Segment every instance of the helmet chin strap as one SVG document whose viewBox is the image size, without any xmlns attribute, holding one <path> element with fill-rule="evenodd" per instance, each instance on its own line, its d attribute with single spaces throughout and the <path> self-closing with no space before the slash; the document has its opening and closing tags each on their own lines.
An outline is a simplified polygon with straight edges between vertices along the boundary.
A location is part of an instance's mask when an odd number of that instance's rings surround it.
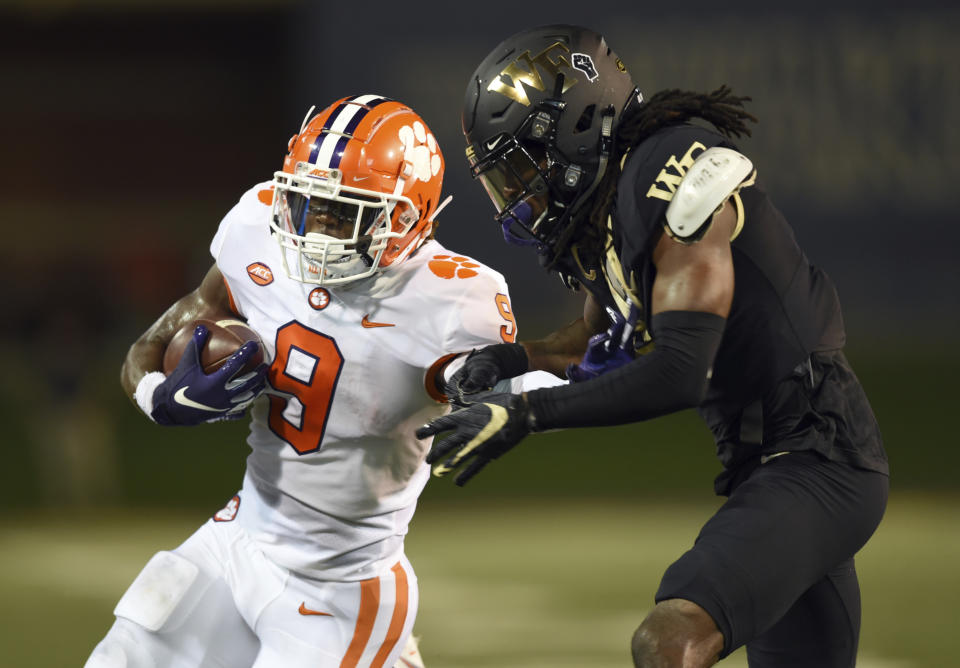
<svg viewBox="0 0 960 668">
<path fill-rule="evenodd" d="M 566 226 L 562 231 L 554 246 L 559 252 L 555 252 L 549 263 L 545 265 L 547 269 L 557 269 L 564 286 L 575 291 L 579 289 L 580 281 L 574 276 L 564 271 L 562 267 L 557 268 L 557 264 L 563 264 L 562 252 L 570 241 L 578 222 L 577 218 L 604 176 L 614 149 L 613 132 L 613 123 L 617 112 L 611 104 L 602 111 L 601 130 L 597 172 L 588 189 L 581 195 L 575 196 L 569 218 L 569 223 L 565 222 Z M 627 109 L 635 103 L 639 105 L 643 103 L 643 95 L 635 86 L 621 109 L 621 116 L 627 113 Z"/>
<path fill-rule="evenodd" d="M 572 200 L 559 217 L 553 228 L 559 232 L 554 243 L 541 245 L 539 249 L 542 264 L 548 269 L 553 269 L 573 235 L 581 214 L 605 174 L 613 148 L 613 126 L 616 109 L 610 105 L 601 111 L 601 120 L 597 167 L 593 179 L 585 189 L 579 178 L 583 171 L 579 165 L 569 164 L 564 171 L 564 187 L 569 188 L 579 186 Z M 565 75 L 561 72 L 556 77 L 552 98 L 543 100 L 538 104 L 530 126 L 530 138 L 548 144 L 555 138 L 560 115 L 564 112 L 567 103 L 561 99 Z"/>
<path fill-rule="evenodd" d="M 572 215 L 576 216 L 580 211 L 593 193 L 605 174 L 613 146 L 612 134 L 613 122 L 615 111 L 612 105 L 602 111 L 600 142 L 597 171 L 590 185 L 572 206 Z"/>
<path fill-rule="evenodd" d="M 582 213 L 590 199 L 606 172 L 613 146 L 612 132 L 615 109 L 609 105 L 602 113 L 597 170 L 589 186 L 576 194 L 571 204 L 564 212 L 559 219 L 556 226 L 559 232 L 556 240 L 549 249 L 549 257 L 540 259 L 546 269 L 550 270 L 555 268 L 559 260 L 573 236 Z M 565 276 L 561 273 L 561 277 L 565 285 L 569 287 L 577 282 L 573 277 Z"/>
</svg>

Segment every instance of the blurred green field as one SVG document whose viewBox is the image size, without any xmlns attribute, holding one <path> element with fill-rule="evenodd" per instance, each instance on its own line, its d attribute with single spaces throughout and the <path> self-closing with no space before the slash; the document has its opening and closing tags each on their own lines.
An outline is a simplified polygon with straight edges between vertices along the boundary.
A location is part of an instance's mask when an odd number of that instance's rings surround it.
<svg viewBox="0 0 960 668">
<path fill-rule="evenodd" d="M 421 605 L 416 628 L 427 665 L 433 668 L 581 666 L 595 668 L 629 666 L 628 639 L 650 605 L 661 571 L 691 543 L 699 526 L 719 501 L 700 498 L 700 502 L 658 501 L 652 498 L 500 501 L 494 505 L 426 498 L 412 526 L 407 549 L 420 579 Z M 78 667 L 111 623 L 113 604 L 154 551 L 175 546 L 206 518 L 203 512 L 165 514 L 155 512 L 76 515 L 33 513 L 0 522 L 0 666 L 18 667 Z M 960 496 L 893 493 L 884 524 L 858 558 L 864 601 L 864 620 L 859 665 L 863 668 L 938 668 L 957 664 L 955 647 L 960 589 Z M 720 665 L 746 666 L 742 651 Z"/>
</svg>

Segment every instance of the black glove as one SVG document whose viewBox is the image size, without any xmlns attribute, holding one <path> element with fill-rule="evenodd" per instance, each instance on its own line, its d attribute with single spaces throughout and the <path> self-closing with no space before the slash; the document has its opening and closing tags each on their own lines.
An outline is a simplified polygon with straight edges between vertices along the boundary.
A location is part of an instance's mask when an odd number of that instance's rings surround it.
<svg viewBox="0 0 960 668">
<path fill-rule="evenodd" d="M 528 369 L 528 360 L 526 352 L 521 344 L 511 343 L 507 344 L 494 344 L 478 350 L 473 350 L 468 356 L 463 366 L 453 374 L 449 382 L 447 395 L 453 402 L 465 405 L 470 403 L 470 399 L 465 399 L 464 395 L 490 391 L 498 381 L 524 374 Z"/>
<path fill-rule="evenodd" d="M 433 474 L 440 477 L 456 469 L 470 458 L 474 460 L 454 479 L 457 485 L 462 486 L 489 462 L 505 453 L 536 428 L 530 409 L 522 395 L 504 393 L 488 395 L 482 403 L 476 403 L 433 420 L 416 431 L 416 437 L 421 439 L 452 429 L 454 433 L 434 444 L 426 459 L 427 463 L 432 464 L 452 453 L 446 461 L 434 467 Z"/>
</svg>

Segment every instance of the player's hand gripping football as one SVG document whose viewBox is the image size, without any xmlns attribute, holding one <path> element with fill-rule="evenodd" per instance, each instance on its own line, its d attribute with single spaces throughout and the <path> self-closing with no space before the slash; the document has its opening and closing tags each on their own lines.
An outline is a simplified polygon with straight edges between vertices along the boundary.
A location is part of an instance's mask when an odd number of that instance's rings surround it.
<svg viewBox="0 0 960 668">
<path fill-rule="evenodd" d="M 150 416 L 160 425 L 191 425 L 225 419 L 233 419 L 241 417 L 246 409 L 265 387 L 267 364 L 262 364 L 252 371 L 238 376 L 245 363 L 259 348 L 259 343 L 252 341 L 245 343 L 214 372 L 206 375 L 200 362 L 200 353 L 209 336 L 209 330 L 202 325 L 198 325 L 177 366 L 153 392 L 153 409 Z"/>
<path fill-rule="evenodd" d="M 451 376 L 446 393 L 453 404 L 467 405 L 481 399 L 482 394 L 491 391 L 498 381 L 524 374 L 528 369 L 528 358 L 522 345 L 515 343 L 490 345 L 478 350 L 473 350 L 467 357 L 462 367 Z M 479 395 L 472 398 L 468 395 Z"/>
<path fill-rule="evenodd" d="M 433 464 L 447 457 L 445 461 L 436 465 L 433 470 L 434 476 L 443 476 L 467 464 L 454 481 L 458 486 L 462 486 L 474 476 L 488 463 L 508 451 L 535 428 L 530 409 L 522 395 L 510 394 L 493 394 L 485 397 L 482 403 L 473 403 L 466 407 L 435 419 L 417 430 L 415 435 L 420 439 L 453 429 L 454 433 L 435 443 L 426 458 L 427 463 Z"/>
</svg>

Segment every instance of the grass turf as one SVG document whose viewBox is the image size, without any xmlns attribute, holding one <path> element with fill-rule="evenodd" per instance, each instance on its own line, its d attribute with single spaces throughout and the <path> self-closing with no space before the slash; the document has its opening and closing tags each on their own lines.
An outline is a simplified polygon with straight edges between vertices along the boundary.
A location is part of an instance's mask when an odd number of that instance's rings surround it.
<svg viewBox="0 0 960 668">
<path fill-rule="evenodd" d="M 515 502 L 426 502 L 414 518 L 407 550 L 420 579 L 421 605 L 416 629 L 427 664 L 430 668 L 500 666 L 523 668 L 574 666 L 601 668 L 629 665 L 629 636 L 647 611 L 662 570 L 685 549 L 718 501 L 701 497 L 699 501 L 665 501 L 649 497 L 617 500 L 519 500 Z M 202 513 L 118 513 L 72 516 L 45 514 L 24 515 L 0 521 L 0 645 L 5 649 L 1 665 L 21 667 L 79 666 L 110 624 L 113 605 L 152 553 L 175 546 L 206 518 Z M 956 496 L 893 493 L 884 523 L 858 558 L 864 605 L 860 668 L 937 668 L 954 663 L 955 602 L 960 596 L 960 535 Z M 746 666 L 742 650 L 720 665 Z"/>
</svg>

